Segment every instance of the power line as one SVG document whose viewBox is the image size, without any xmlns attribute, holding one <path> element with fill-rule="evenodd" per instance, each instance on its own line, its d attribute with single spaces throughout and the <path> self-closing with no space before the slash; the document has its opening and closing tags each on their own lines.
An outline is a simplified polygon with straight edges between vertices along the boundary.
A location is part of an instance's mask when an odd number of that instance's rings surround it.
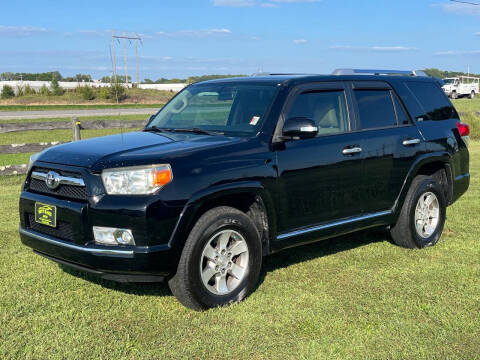
<svg viewBox="0 0 480 360">
<path fill-rule="evenodd" d="M 115 39 L 120 42 L 119 38 L 124 40 L 124 63 L 125 77 L 125 81 L 128 85 L 127 55 L 127 40 L 130 44 L 132 39 L 135 41 L 136 55 L 136 82 L 138 87 L 139 82 L 138 59 L 138 40 L 142 45 L 142 39 L 135 32 L 135 36 L 128 36 L 124 34 L 123 36 L 114 34 L 114 31 L 112 31 L 112 45 L 114 64 L 113 63 L 114 71 L 114 75 L 116 80 L 116 58 L 115 47 L 114 43 Z"/>
</svg>

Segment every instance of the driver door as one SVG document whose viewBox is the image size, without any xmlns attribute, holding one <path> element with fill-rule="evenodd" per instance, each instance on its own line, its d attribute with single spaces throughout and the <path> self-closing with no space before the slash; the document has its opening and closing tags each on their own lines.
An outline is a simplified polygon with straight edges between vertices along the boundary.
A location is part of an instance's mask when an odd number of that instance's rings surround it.
<svg viewBox="0 0 480 360">
<path fill-rule="evenodd" d="M 278 173 L 278 188 L 276 201 L 278 214 L 278 234 L 286 233 L 302 228 L 306 228 L 361 214 L 362 157 L 360 153 L 350 152 L 349 149 L 359 147 L 359 135 L 351 132 L 352 114 L 351 104 L 345 84 L 340 82 L 318 83 L 296 88 L 287 103 L 282 118 L 305 117 L 314 121 L 320 130 L 316 138 L 297 140 L 284 140 L 277 151 Z"/>
</svg>

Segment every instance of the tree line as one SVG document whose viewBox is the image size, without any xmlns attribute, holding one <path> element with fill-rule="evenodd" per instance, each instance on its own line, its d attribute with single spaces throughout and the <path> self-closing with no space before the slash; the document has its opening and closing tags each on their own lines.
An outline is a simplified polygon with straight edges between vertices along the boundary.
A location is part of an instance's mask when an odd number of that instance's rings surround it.
<svg viewBox="0 0 480 360">
<path fill-rule="evenodd" d="M 442 70 L 435 68 L 428 68 L 424 70 L 426 74 L 432 77 L 437 78 L 441 78 L 441 79 L 453 77 L 463 76 L 467 76 L 467 75 L 476 77 L 480 77 L 480 74 L 471 74 L 473 73 L 468 74 L 464 72 L 454 71 L 450 71 Z"/>
</svg>

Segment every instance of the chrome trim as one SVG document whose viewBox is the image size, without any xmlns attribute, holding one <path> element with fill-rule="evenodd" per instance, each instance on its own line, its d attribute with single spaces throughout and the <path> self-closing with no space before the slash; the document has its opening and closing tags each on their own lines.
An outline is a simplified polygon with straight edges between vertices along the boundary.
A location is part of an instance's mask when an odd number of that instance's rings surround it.
<svg viewBox="0 0 480 360">
<path fill-rule="evenodd" d="M 33 231 L 24 229 L 20 225 L 19 230 L 20 234 L 22 234 L 44 242 L 49 244 L 66 248 L 73 250 L 89 253 L 93 255 L 108 256 L 112 256 L 128 258 L 134 258 L 134 250 L 123 250 L 96 248 L 92 248 L 84 246 L 81 246 L 65 242 L 48 235 L 43 234 Z"/>
<path fill-rule="evenodd" d="M 389 211 L 385 211 L 364 215 L 360 216 L 336 221 L 329 223 L 308 228 L 306 228 L 278 235 L 277 238 L 279 240 L 287 239 L 288 238 L 305 234 L 330 228 L 338 226 L 356 222 L 373 218 L 392 214 L 392 211 L 388 210 Z"/>
<path fill-rule="evenodd" d="M 85 187 L 84 179 L 80 178 L 68 177 L 60 175 L 59 176 L 59 185 L 69 185 L 74 186 Z M 31 177 L 32 178 L 39 180 L 45 181 L 47 177 L 47 173 L 33 171 Z"/>
<path fill-rule="evenodd" d="M 416 138 L 414 139 L 407 139 L 402 142 L 403 147 L 404 146 L 415 145 L 420 143 L 420 139 Z"/>
<path fill-rule="evenodd" d="M 345 155 L 350 155 L 363 152 L 362 151 L 362 148 L 358 147 L 355 147 L 351 148 L 346 148 L 342 150 L 342 154 Z"/>
</svg>

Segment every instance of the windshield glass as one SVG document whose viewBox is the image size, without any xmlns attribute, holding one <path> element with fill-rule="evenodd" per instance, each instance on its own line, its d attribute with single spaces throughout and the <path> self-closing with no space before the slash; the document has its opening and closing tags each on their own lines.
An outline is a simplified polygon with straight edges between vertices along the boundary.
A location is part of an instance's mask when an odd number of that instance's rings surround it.
<svg viewBox="0 0 480 360">
<path fill-rule="evenodd" d="M 210 131 L 216 131 L 224 133 L 232 133 L 238 136 L 250 136 L 257 133 L 263 121 L 267 111 L 277 91 L 277 86 L 270 84 L 264 85 L 218 83 L 216 84 L 202 84 L 190 86 L 181 92 L 156 115 L 147 128 L 153 127 L 169 129 L 188 129 L 195 128 Z"/>
<path fill-rule="evenodd" d="M 455 84 L 455 83 L 457 79 L 443 79 L 443 80 L 445 84 L 446 85 Z"/>
</svg>

